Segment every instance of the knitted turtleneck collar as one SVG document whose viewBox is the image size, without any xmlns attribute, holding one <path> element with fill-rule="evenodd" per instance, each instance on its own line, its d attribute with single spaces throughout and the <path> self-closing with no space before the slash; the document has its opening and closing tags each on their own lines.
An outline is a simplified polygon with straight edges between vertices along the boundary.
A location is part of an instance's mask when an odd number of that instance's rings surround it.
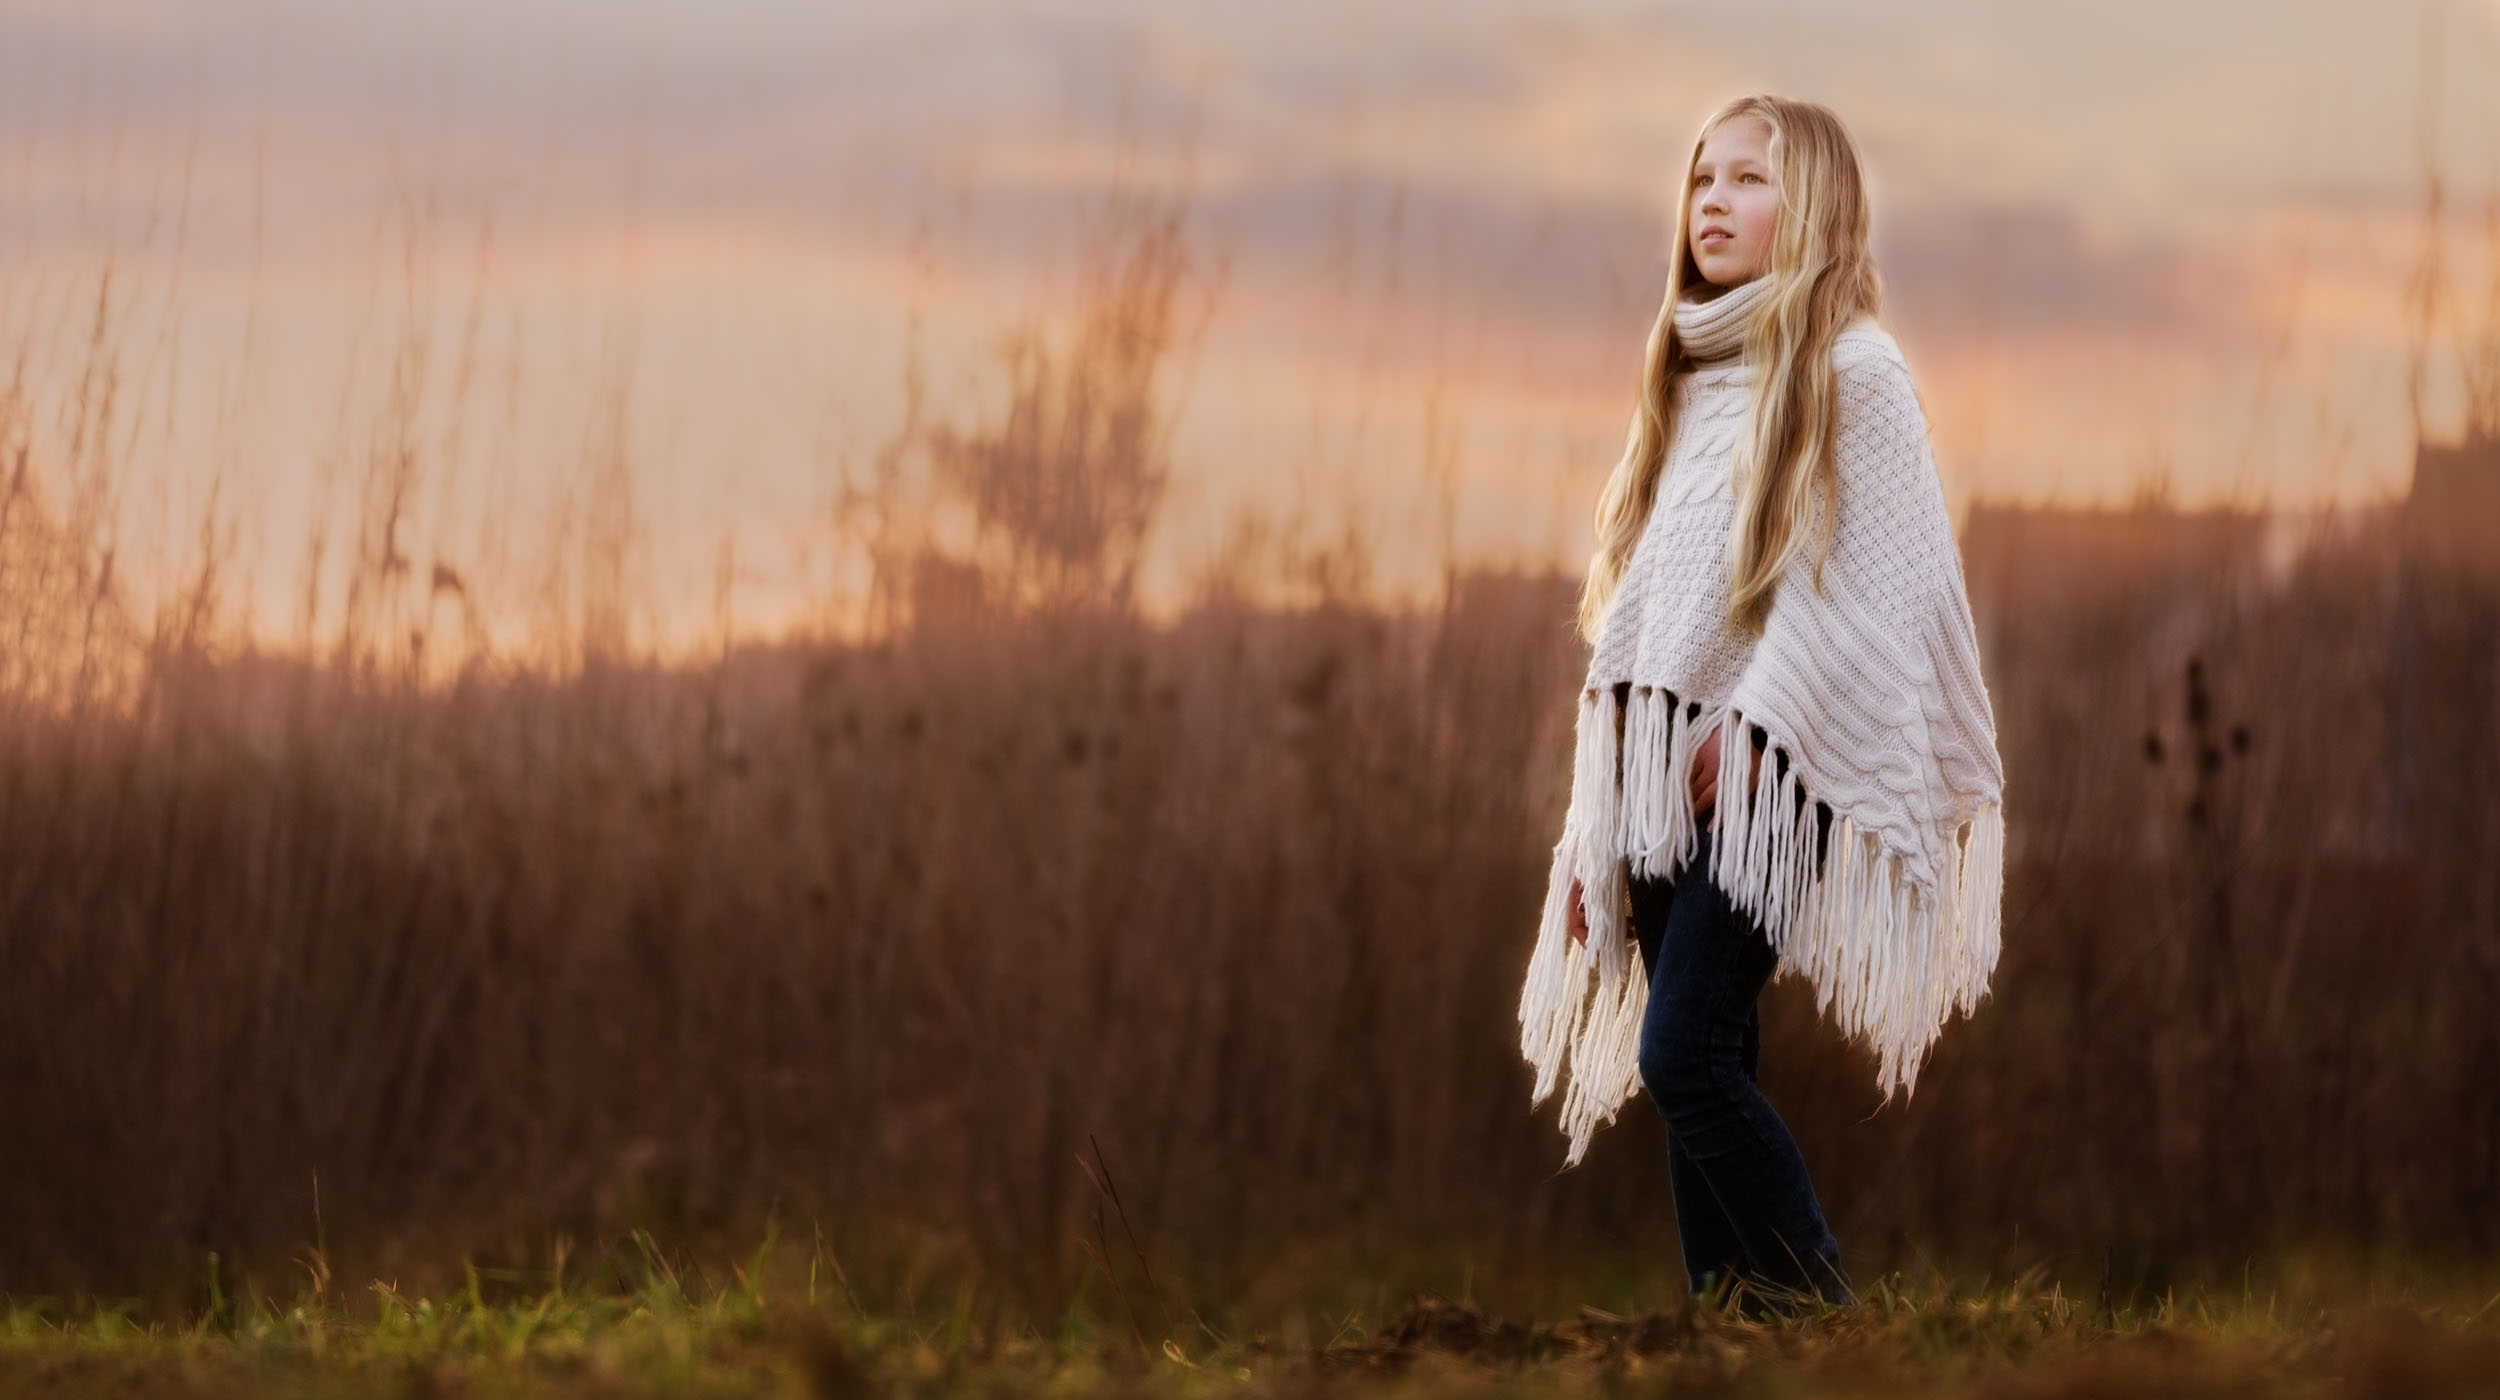
<svg viewBox="0 0 2500 1400">
<path fill-rule="evenodd" d="M 1680 294 L 1673 310 L 1675 333 L 1696 362 L 1708 363 L 1734 359 L 1742 354 L 1753 314 L 1770 286 L 1770 276 L 1762 275 L 1699 300 L 1691 288 Z"/>
</svg>

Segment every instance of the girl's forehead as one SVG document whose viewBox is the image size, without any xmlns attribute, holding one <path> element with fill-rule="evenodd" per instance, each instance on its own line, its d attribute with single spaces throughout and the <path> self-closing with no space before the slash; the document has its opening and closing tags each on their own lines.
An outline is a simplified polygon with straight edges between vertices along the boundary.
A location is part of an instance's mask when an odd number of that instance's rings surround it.
<svg viewBox="0 0 2500 1400">
<path fill-rule="evenodd" d="M 1696 164 L 1710 163 L 1714 157 L 1723 160 L 1766 159 L 1773 132 L 1767 120 L 1748 112 L 1729 118 L 1708 130 L 1696 155 Z"/>
</svg>

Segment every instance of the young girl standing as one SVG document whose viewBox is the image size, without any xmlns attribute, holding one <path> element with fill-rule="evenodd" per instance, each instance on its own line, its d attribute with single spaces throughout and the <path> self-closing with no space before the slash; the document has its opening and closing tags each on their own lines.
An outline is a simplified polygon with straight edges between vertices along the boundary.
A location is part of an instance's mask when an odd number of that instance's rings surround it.
<svg viewBox="0 0 2500 1400">
<path fill-rule="evenodd" d="M 1671 1191 L 1688 1277 L 1697 1295 L 1725 1283 L 1763 1294 L 1848 1299 L 1848 1277 L 1794 1140 L 1758 1086 L 1758 993 L 1775 970 L 1804 974 L 1839 1027 L 1875 1051 L 1879 1088 L 1907 1090 L 1948 1014 L 1973 1010 L 1997 961 L 2003 860 L 2002 772 L 1962 574 L 1920 404 L 1896 344 L 1875 322 L 1881 287 L 1868 253 L 1869 209 L 1856 151 L 1839 119 L 1819 105 L 1757 94 L 1728 104 L 1705 122 L 1684 174 L 1672 261 L 1625 453 L 1602 490 L 1578 625 L 1594 651 L 1579 702 L 1573 789 L 1520 1005 L 1523 1051 L 1536 1071 L 1532 1105 L 1560 1088 L 1569 1164 L 1641 1086 L 1667 1122 Z"/>
</svg>

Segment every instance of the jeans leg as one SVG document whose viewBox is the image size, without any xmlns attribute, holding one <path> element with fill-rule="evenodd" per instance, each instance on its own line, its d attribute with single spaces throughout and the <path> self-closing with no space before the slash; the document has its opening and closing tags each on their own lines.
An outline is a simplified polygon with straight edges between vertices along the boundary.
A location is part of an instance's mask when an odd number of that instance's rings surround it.
<svg viewBox="0 0 2500 1400">
<path fill-rule="evenodd" d="M 1743 1243 L 1707 1181 L 1684 1147 L 1682 1141 L 1669 1132 L 1670 1184 L 1681 1251 L 1691 1291 L 1698 1297 L 1707 1294 L 1714 1285 L 1742 1275 L 1746 1270 Z"/>
<path fill-rule="evenodd" d="M 1758 995 L 1776 965 L 1776 955 L 1756 923 L 1734 907 L 1713 879 L 1707 842 L 1669 892 L 1649 891 L 1650 918 L 1634 914 L 1651 974 L 1650 996 L 1641 1033 L 1639 1072 L 1689 1170 L 1672 1173 L 1680 1229 L 1687 1241 L 1688 1277 L 1698 1294 L 1732 1239 L 1749 1282 L 1844 1301 L 1852 1294 L 1797 1145 L 1757 1084 L 1759 1045 Z"/>
<path fill-rule="evenodd" d="M 1691 1290 L 1697 1296 L 1745 1271 L 1743 1243 L 1705 1177 L 1693 1161 L 1680 1134 L 1668 1132 L 1670 1190 L 1681 1251 Z M 1675 888 L 1672 881 L 1635 879 L 1632 884 L 1633 926 L 1651 982 L 1650 998 L 1653 1007 L 1663 992 L 1658 979 L 1659 951 Z M 1749 1079 L 1755 1073 L 1758 1051 L 1758 1017 L 1748 1007 L 1747 1024 L 1750 1029 L 1744 1065 Z"/>
</svg>

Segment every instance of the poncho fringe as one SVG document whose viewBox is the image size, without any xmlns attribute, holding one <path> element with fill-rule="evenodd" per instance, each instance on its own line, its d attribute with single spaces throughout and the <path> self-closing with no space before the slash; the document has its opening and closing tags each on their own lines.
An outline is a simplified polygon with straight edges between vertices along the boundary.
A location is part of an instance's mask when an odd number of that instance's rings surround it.
<svg viewBox="0 0 2500 1400">
<path fill-rule="evenodd" d="M 1877 1054 L 1883 1093 L 1913 1092 L 1918 1069 L 1951 1010 L 1968 1015 L 1983 995 L 1999 953 L 2004 831 L 2001 802 L 1984 802 L 1960 828 L 1939 889 L 1926 889 L 1905 876 L 1901 860 L 1842 813 L 1823 819 L 1786 742 L 1731 708 L 1713 714 L 1660 688 L 1620 684 L 1584 691 L 1579 706 L 1572 806 L 1554 851 L 1548 894 L 1520 1008 L 1523 1054 L 1538 1068 L 1531 1104 L 1542 1104 L 1569 1070 L 1560 1116 L 1572 1165 L 1638 1087 L 1638 1035 L 1646 1000 L 1648 974 L 1626 929 L 1629 875 L 1671 880 L 1711 838 L 1717 880 L 1736 905 L 1763 923 L 1784 972 L 1802 972 L 1818 990 L 1818 1008 Z M 1697 830 L 1689 789 L 1681 781 L 1700 742 L 1723 720 L 1715 830 Z M 1583 886 L 1588 943 L 1570 938 L 1568 899 L 1573 878 Z M 1764 756 L 1750 782 L 1746 771 L 1759 734 Z"/>
</svg>

